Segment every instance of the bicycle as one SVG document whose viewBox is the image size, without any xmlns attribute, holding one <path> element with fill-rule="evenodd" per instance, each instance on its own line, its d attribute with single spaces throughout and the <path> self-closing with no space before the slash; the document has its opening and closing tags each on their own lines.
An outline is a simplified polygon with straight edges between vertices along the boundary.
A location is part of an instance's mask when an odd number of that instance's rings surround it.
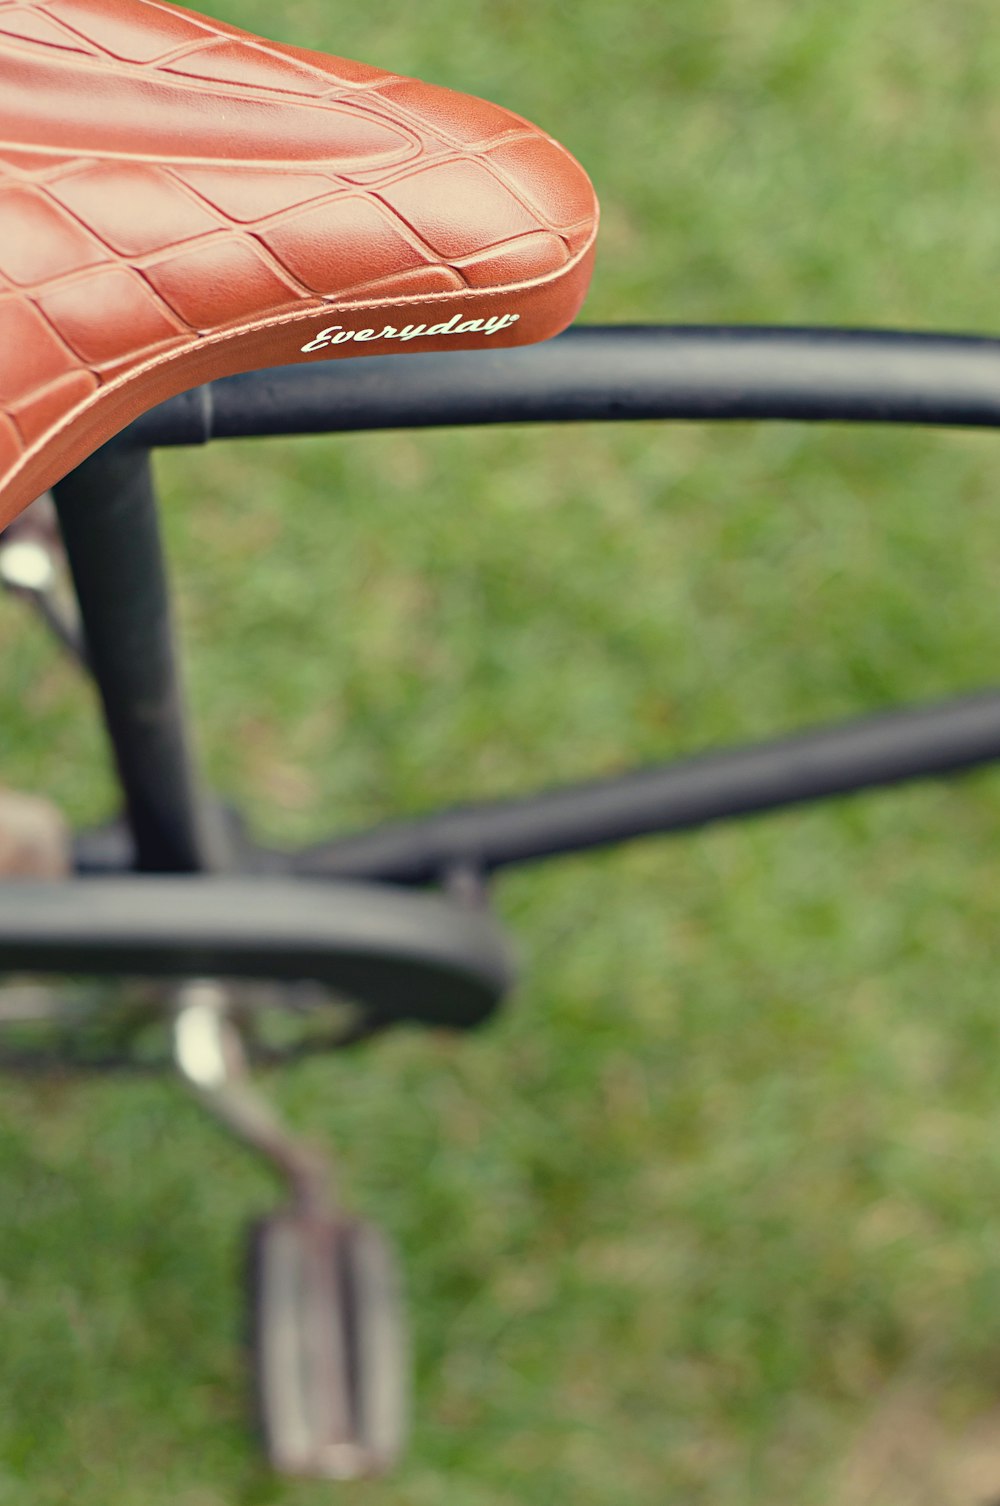
<svg viewBox="0 0 1000 1506">
<path fill-rule="evenodd" d="M 1000 756 L 1000 696 L 969 698 L 528 798 L 471 807 L 282 853 L 251 842 L 233 814 L 205 796 L 194 772 L 182 704 L 148 454 L 155 448 L 222 438 L 471 424 L 681 418 L 996 425 L 1000 416 L 997 345 L 985 339 L 822 330 L 579 328 L 537 345 L 572 319 L 586 287 L 597 216 L 584 176 L 548 137 L 501 111 L 396 80 L 266 43 L 150 0 L 61 0 L 62 10 L 0 4 L 0 68 L 18 148 L 9 161 L 0 314 L 11 320 L 5 382 L 29 362 L 31 390 L 4 391 L 1 497 L 7 519 L 51 485 L 78 603 L 78 624 L 57 593 L 60 547 L 38 511 L 8 529 L 0 554 L 4 582 L 37 606 L 98 684 L 127 810 L 123 823 L 75 838 L 70 866 L 78 880 L 4 883 L 0 900 L 0 964 L 9 974 L 155 977 L 109 1009 L 102 995 L 73 1001 L 24 987 L 7 996 L 5 1064 L 35 1071 L 52 1061 L 92 1070 L 176 1063 L 197 1094 L 289 1180 L 293 1202 L 254 1232 L 257 1368 L 267 1451 L 279 1469 L 341 1478 L 386 1467 L 401 1448 L 404 1407 L 392 1261 L 377 1234 L 333 1207 L 323 1160 L 288 1136 L 244 1083 L 244 1044 L 262 1060 L 352 1044 L 403 1019 L 464 1029 L 485 1021 L 513 982 L 509 945 L 487 907 L 487 880 L 517 864 L 991 762 Z M 201 121 L 191 101 L 236 101 L 239 93 L 268 108 L 243 122 L 258 160 L 189 162 Z M 308 111 L 336 113 L 354 156 L 302 187 L 319 149 Z M 321 215 L 336 246 L 340 294 L 322 293 L 309 281 L 332 276 L 314 227 Z M 133 90 L 141 77 L 157 103 L 152 125 L 135 119 Z M 91 110 L 80 80 L 102 78 L 114 108 Z M 288 1017 L 293 1036 L 275 1047 L 263 1022 L 274 1012 Z M 275 134 L 295 149 L 273 166 Z M 76 109 L 51 107 L 57 86 Z"/>
</svg>

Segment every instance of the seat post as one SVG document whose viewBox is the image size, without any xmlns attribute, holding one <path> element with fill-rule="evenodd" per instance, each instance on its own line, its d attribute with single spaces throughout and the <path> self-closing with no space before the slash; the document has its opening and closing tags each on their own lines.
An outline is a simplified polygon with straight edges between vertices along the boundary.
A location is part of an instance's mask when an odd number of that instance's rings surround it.
<svg viewBox="0 0 1000 1506">
<path fill-rule="evenodd" d="M 159 873 L 217 870 L 226 866 L 222 822 L 204 798 L 196 775 L 183 699 L 149 450 L 110 445 L 95 453 L 54 487 L 55 502 L 79 604 L 89 661 L 103 704 L 105 721 L 118 769 L 140 870 Z"/>
</svg>

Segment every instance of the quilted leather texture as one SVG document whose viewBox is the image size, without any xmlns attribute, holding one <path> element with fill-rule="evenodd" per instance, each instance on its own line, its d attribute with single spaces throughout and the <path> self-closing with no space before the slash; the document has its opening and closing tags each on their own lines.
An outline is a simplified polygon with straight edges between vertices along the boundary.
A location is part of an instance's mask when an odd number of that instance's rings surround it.
<svg viewBox="0 0 1000 1506">
<path fill-rule="evenodd" d="M 492 104 L 352 62 L 269 42 L 157 0 L 0 0 L 0 526 L 142 409 L 200 381 L 262 365 L 346 355 L 523 343 L 553 335 L 573 318 L 587 289 L 597 221 L 594 193 L 581 167 L 545 133 Z"/>
</svg>

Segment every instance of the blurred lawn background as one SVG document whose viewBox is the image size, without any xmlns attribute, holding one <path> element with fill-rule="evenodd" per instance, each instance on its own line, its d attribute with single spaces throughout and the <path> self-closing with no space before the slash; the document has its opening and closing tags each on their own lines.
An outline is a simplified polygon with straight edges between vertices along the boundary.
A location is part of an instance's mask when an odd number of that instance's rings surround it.
<svg viewBox="0 0 1000 1506">
<path fill-rule="evenodd" d="M 987 773 L 533 870 L 501 881 L 496 900 L 521 941 L 525 980 L 507 1014 L 474 1039 L 406 1032 L 350 1056 L 285 1071 L 274 1086 L 292 1119 L 338 1145 L 353 1202 L 392 1231 L 408 1269 L 417 1362 L 416 1427 L 407 1460 L 390 1481 L 336 1489 L 269 1478 L 251 1443 L 238 1343 L 241 1228 L 270 1198 L 269 1183 L 171 1085 L 4 1085 L 0 1108 L 0 1506 L 315 1506 L 540 1506 L 974 1503 L 1000 1496 L 1000 776 Z M 238 796 L 263 836 L 292 839 L 477 795 L 499 793 L 989 683 L 1000 659 L 998 449 L 988 434 L 646 426 L 261 442 L 164 457 L 159 465 L 201 741 L 213 784 Z M 216 13 L 235 24 L 494 98 L 546 126 L 583 160 L 604 202 L 602 249 L 586 320 L 778 321 L 995 331 L 1000 261 L 1000 22 L 991 0 L 575 0 L 424 0 L 421 5 L 218 0 Z M 78 822 L 105 817 L 113 797 L 87 691 L 22 614 L 0 602 L 3 781 L 53 795 Z"/>
</svg>

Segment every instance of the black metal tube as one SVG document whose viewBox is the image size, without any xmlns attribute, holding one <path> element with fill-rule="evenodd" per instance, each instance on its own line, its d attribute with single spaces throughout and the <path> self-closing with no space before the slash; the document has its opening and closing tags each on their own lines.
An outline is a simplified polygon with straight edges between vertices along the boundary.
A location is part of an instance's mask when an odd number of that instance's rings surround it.
<svg viewBox="0 0 1000 1506">
<path fill-rule="evenodd" d="M 360 878 L 414 884 L 433 882 L 452 869 L 471 869 L 483 872 L 655 834 L 703 826 L 722 819 L 753 814 L 923 777 L 950 774 L 1000 758 L 1000 693 L 993 692 L 925 707 L 899 710 L 770 742 L 722 751 L 531 797 L 466 807 L 332 841 L 288 857 L 289 866 L 300 875 Z"/>
<path fill-rule="evenodd" d="M 396 355 L 316 362 L 229 377 L 167 402 L 138 419 L 125 431 L 124 442 L 152 446 L 201 443 L 217 438 L 481 424 L 659 419 L 720 420 L 782 420 L 989 427 L 1000 425 L 1000 340 L 967 336 L 852 330 L 737 327 L 581 327 L 540 345 L 519 349 Z"/>
<path fill-rule="evenodd" d="M 53 491 L 79 603 L 89 662 L 98 687 L 134 837 L 137 867 L 148 872 L 193 872 L 221 865 L 221 833 L 198 788 L 189 743 L 175 653 L 168 591 L 148 451 L 104 448 L 67 476 Z"/>
</svg>

